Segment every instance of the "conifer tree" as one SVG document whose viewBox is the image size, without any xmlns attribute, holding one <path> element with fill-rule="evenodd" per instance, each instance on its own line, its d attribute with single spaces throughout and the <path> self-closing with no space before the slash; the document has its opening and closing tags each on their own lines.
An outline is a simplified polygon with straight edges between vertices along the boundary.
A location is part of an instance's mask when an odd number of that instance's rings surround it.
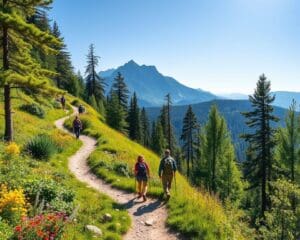
<svg viewBox="0 0 300 240">
<path fill-rule="evenodd" d="M 150 124 L 149 119 L 146 112 L 145 108 L 142 108 L 140 120 L 141 122 L 141 127 L 142 137 L 141 142 L 145 147 L 149 147 L 150 145 Z"/>
<path fill-rule="evenodd" d="M 300 163 L 300 119 L 297 115 L 296 110 L 296 103 L 294 99 L 289 109 L 288 114 L 285 121 L 286 127 L 279 129 L 278 134 L 278 142 L 276 151 L 277 155 L 277 160 L 282 167 L 284 172 L 284 176 L 286 177 L 294 183 L 295 183 L 296 175 L 297 171 L 296 170 Z"/>
<path fill-rule="evenodd" d="M 112 86 L 112 91 L 115 92 L 118 97 L 119 103 L 124 109 L 126 111 L 127 111 L 128 105 L 128 101 L 129 91 L 123 77 L 120 72 L 118 72 L 116 78 L 115 76 L 114 82 Z"/>
<path fill-rule="evenodd" d="M 196 115 L 194 113 L 190 104 L 183 120 L 183 126 L 182 130 L 181 139 L 183 142 L 183 149 L 187 163 L 187 177 L 190 177 L 190 164 L 192 164 L 192 170 L 194 166 L 195 155 L 196 157 L 197 145 L 197 137 L 199 125 L 197 121 Z"/>
<path fill-rule="evenodd" d="M 162 106 L 159 117 L 159 120 L 161 123 L 165 140 L 166 144 L 167 143 L 166 147 L 169 148 L 169 142 L 171 145 L 171 149 L 176 150 L 177 146 L 176 137 L 175 137 L 173 125 L 172 126 L 171 119 L 170 112 L 169 112 L 171 108 L 171 103 L 170 96 L 168 96 L 167 99 L 167 104 Z M 169 107 L 168 105 L 169 103 Z"/>
<path fill-rule="evenodd" d="M 128 115 L 129 135 L 129 136 L 131 139 L 136 141 L 139 142 L 141 141 L 141 129 L 140 110 L 138 104 L 136 93 L 134 91 L 134 93 L 130 101 L 130 103 Z"/>
<path fill-rule="evenodd" d="M 107 101 L 106 116 L 106 121 L 108 125 L 117 130 L 125 134 L 127 133 L 126 128 L 127 128 L 127 124 L 125 120 L 125 116 L 126 114 L 123 108 L 119 103 L 118 96 L 113 92 L 111 92 L 110 96 L 109 96 Z"/>
<path fill-rule="evenodd" d="M 151 143 L 151 149 L 159 155 L 161 155 L 163 152 L 166 145 L 165 140 L 163 133 L 163 131 L 162 126 L 160 121 L 155 122 L 157 123 L 153 122 L 152 130 Z"/>
<path fill-rule="evenodd" d="M 255 189 L 259 187 L 260 203 L 260 216 L 264 218 L 265 216 L 265 211 L 270 208 L 271 204 L 270 199 L 268 196 L 270 189 L 270 183 L 272 180 L 273 154 L 275 129 L 272 129 L 271 122 L 277 122 L 278 120 L 273 114 L 273 109 L 272 104 L 275 99 L 275 96 L 271 96 L 270 89 L 271 84 L 263 74 L 259 78 L 254 94 L 248 98 L 251 103 L 254 111 L 247 112 L 242 114 L 247 118 L 246 124 L 252 129 L 251 133 L 245 134 L 242 136 L 249 144 L 249 150 L 254 155 L 247 164 L 248 169 L 246 169 L 246 177 L 251 185 L 250 185 L 249 189 Z"/>
<path fill-rule="evenodd" d="M 47 32 L 41 30 L 33 24 L 27 22 L 28 18 L 36 12 L 36 8 L 40 6 L 46 6 L 52 1 L 42 0 L 31 1 L 15 0 L 3 0 L 1 6 L 0 17 L 0 21 L 2 29 L 2 37 L 1 50 L 2 54 L 1 85 L 4 89 L 5 129 L 4 140 L 13 141 L 12 109 L 11 108 L 11 88 L 24 87 L 33 89 L 42 93 L 54 93 L 58 91 L 49 85 L 49 77 L 53 77 L 54 73 L 42 68 L 38 62 L 32 58 L 31 53 L 33 46 L 40 49 L 49 54 L 55 54 L 56 52 L 52 47 L 60 44 L 58 40 Z"/>
<path fill-rule="evenodd" d="M 228 129 L 225 120 L 218 111 L 216 106 L 214 104 L 209 113 L 208 121 L 204 127 L 201 139 L 201 156 L 207 173 L 204 177 L 204 181 L 209 189 L 211 191 L 220 195 L 221 199 L 226 200 L 224 199 L 228 198 L 234 201 L 239 200 L 241 196 L 242 190 L 241 174 L 237 166 L 234 149 Z"/>
<path fill-rule="evenodd" d="M 97 74 L 96 69 L 98 65 L 99 61 L 99 57 L 95 55 L 95 48 L 93 44 L 91 44 L 89 48 L 89 51 L 87 57 L 87 65 L 85 75 L 86 73 L 86 85 L 85 90 L 86 100 L 89 104 L 93 95 L 95 99 L 99 109 L 99 108 L 103 103 L 105 99 L 104 93 L 105 91 L 105 84 L 103 79 Z M 100 109 L 102 112 L 103 110 Z"/>
</svg>

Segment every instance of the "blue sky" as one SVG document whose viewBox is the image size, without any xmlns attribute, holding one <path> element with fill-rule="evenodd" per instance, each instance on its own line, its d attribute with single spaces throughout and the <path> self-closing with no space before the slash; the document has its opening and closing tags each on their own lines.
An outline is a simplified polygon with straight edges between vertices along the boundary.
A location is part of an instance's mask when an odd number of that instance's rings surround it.
<svg viewBox="0 0 300 240">
<path fill-rule="evenodd" d="M 156 65 L 159 71 L 165 75 L 171 76 L 183 83 L 194 88 L 200 88 L 217 93 L 227 93 L 232 92 L 251 93 L 260 74 L 265 73 L 272 82 L 272 90 L 281 90 L 300 91 L 300 1 L 294 0 L 128 0 L 54 0 L 53 8 L 50 13 L 51 18 L 57 21 L 64 36 L 70 52 L 75 68 L 84 71 L 87 50 L 90 43 L 95 43 L 97 53 L 101 58 L 99 70 L 103 70 L 122 65 L 132 59 L 141 64 Z"/>
</svg>

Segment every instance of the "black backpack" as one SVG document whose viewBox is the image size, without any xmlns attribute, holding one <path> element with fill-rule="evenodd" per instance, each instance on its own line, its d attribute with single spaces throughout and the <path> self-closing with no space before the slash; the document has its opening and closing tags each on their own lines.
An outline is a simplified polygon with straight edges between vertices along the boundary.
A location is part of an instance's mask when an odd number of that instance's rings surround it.
<svg viewBox="0 0 300 240">
<path fill-rule="evenodd" d="M 147 177 L 147 169 L 146 164 L 142 162 L 138 162 L 137 165 L 137 176 L 140 177 Z"/>
</svg>

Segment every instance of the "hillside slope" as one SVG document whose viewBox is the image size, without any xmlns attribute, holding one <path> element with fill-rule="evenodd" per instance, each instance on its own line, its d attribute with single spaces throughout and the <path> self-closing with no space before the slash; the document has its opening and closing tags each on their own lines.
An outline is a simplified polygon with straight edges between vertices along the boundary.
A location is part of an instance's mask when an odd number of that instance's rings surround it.
<svg viewBox="0 0 300 240">
<path fill-rule="evenodd" d="M 100 120 L 102 118 L 93 109 L 86 105 L 88 113 L 80 117 L 84 124 L 84 128 L 83 133 L 92 136 L 98 140 L 98 145 L 96 150 L 91 156 L 89 160 L 89 164 L 93 172 L 114 187 L 132 192 L 136 191 L 132 174 L 132 170 L 135 162 L 138 155 L 143 155 L 150 165 L 151 171 L 151 176 L 149 193 L 155 197 L 160 197 L 162 193 L 161 184 L 157 174 L 159 159 L 157 155 L 138 144 L 130 140 L 122 134 L 110 128 Z M 204 191 L 199 192 L 190 186 L 186 179 L 178 173 L 177 178 L 176 191 L 173 189 L 171 200 L 168 205 L 169 209 L 168 224 L 175 229 L 190 239 L 244 239 L 241 233 L 240 222 L 236 219 L 232 219 L 233 214 L 225 211 L 219 201 Z M 71 126 L 71 120 L 65 124 L 69 129 Z M 79 104 L 79 100 L 74 100 L 73 104 Z"/>
<path fill-rule="evenodd" d="M 103 234 L 102 239 L 121 239 L 121 236 L 128 230 L 130 223 L 129 217 L 125 210 L 106 196 L 89 188 L 75 179 L 68 169 L 68 157 L 74 154 L 80 148 L 81 143 L 68 135 L 57 130 L 53 124 L 55 120 L 66 115 L 55 100 L 46 98 L 38 97 L 32 98 L 19 92 L 18 98 L 13 100 L 14 121 L 15 135 L 15 142 L 21 147 L 21 154 L 14 157 L 10 157 L 10 161 L 6 162 L 7 155 L 4 144 L 0 144 L 0 190 L 5 182 L 10 189 L 23 189 L 25 194 L 28 199 L 28 217 L 34 216 L 33 208 L 36 200 L 36 195 L 38 191 L 41 199 L 44 195 L 49 199 L 56 198 L 50 202 L 46 201 L 53 209 L 61 211 L 77 209 L 74 221 L 68 224 L 63 239 L 70 240 L 88 240 L 92 238 L 93 234 L 86 230 L 85 225 L 94 225 L 100 228 Z M 27 153 L 24 146 L 32 139 L 41 134 L 49 136 L 63 149 L 56 153 L 47 161 L 37 160 Z M 42 108 L 46 113 L 44 118 L 40 118 L 18 108 L 25 104 L 34 104 Z M 1 214 L 0 225 L 0 239 L 5 240 L 9 231 L 10 234 L 13 230 L 16 224 L 9 224 L 8 228 L 3 229 L 3 225 L 6 220 Z M 111 213 L 113 217 L 113 221 L 104 224 L 101 220 L 105 213 Z M 74 202 L 65 202 L 64 197 L 61 199 L 58 194 L 61 194 L 69 199 L 74 197 Z M 4 124 L 2 116 L 0 119 L 0 132 L 3 133 Z M 3 115 L 3 103 L 0 103 L 0 114 Z M 120 224 L 122 227 L 115 228 L 116 224 Z"/>
</svg>

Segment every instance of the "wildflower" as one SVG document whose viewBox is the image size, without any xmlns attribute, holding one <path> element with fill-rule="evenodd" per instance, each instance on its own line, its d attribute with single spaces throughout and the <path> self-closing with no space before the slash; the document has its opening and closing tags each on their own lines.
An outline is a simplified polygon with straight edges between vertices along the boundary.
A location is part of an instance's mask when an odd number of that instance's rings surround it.
<svg viewBox="0 0 300 240">
<path fill-rule="evenodd" d="M 8 155 L 19 155 L 20 153 L 20 149 L 18 145 L 14 142 L 10 142 L 5 148 L 5 153 Z"/>
</svg>

